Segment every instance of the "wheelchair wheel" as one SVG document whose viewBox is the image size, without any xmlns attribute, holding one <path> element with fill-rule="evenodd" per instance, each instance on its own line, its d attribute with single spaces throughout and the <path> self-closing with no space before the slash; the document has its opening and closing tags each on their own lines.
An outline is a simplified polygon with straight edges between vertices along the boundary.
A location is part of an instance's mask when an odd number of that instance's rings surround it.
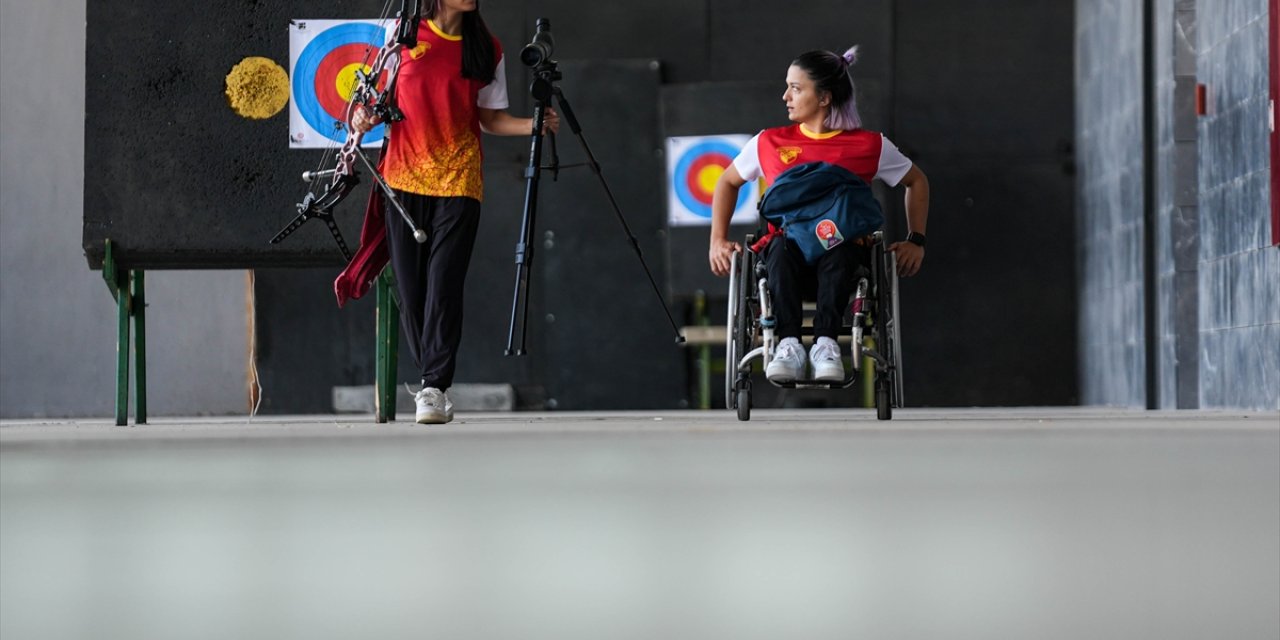
<svg viewBox="0 0 1280 640">
<path fill-rule="evenodd" d="M 875 399 L 878 420 L 892 420 L 892 406 L 889 392 L 886 386 L 881 384 L 877 383 Z"/>
<path fill-rule="evenodd" d="M 875 402 L 878 420 L 891 420 L 893 406 L 900 406 L 897 330 L 897 274 L 894 256 L 883 249 L 883 245 L 878 245 L 875 251 L 876 286 L 874 328 L 877 349 L 887 363 L 876 365 L 875 390 Z"/>
<path fill-rule="evenodd" d="M 741 267 L 743 261 L 739 254 L 734 254 L 731 259 L 731 268 L 729 274 L 726 332 L 725 389 L 725 409 L 734 410 L 737 405 L 736 388 L 738 363 L 745 352 L 742 348 L 738 339 L 739 332 L 738 328 L 742 294 L 740 285 L 743 275 Z"/>
<path fill-rule="evenodd" d="M 743 421 L 749 420 L 751 404 L 751 388 L 750 371 L 739 371 L 738 367 L 743 357 L 754 348 L 756 335 L 756 305 L 752 303 L 755 299 L 755 254 L 745 249 L 736 259 L 738 269 L 736 322 L 731 340 L 734 344 L 734 360 L 732 364 L 732 370 L 734 374 L 735 404 L 739 419 Z"/>
<path fill-rule="evenodd" d="M 725 395 L 727 409 L 739 409 L 742 389 L 749 389 L 749 373 L 739 372 L 739 365 L 743 357 L 753 348 L 755 339 L 755 314 L 752 302 L 754 261 L 754 254 L 748 251 L 733 255 L 731 263 L 726 330 Z M 745 396 L 749 401 L 749 391 Z"/>
</svg>

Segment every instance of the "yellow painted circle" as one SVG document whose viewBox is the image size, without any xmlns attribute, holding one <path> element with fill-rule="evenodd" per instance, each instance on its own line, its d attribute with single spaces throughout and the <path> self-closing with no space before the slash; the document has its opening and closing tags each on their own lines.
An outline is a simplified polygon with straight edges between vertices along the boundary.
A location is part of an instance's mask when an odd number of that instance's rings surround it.
<svg viewBox="0 0 1280 640">
<path fill-rule="evenodd" d="M 251 56 L 245 58 L 231 69 L 226 78 L 226 94 L 229 106 L 240 116 L 251 119 L 267 119 L 279 113 L 287 104 L 289 97 L 289 81 L 287 73 L 283 68 L 272 60 L 264 57 Z"/>
<path fill-rule="evenodd" d="M 335 79 L 335 89 L 343 101 L 349 101 L 351 97 L 358 80 L 356 74 L 356 70 L 362 70 L 366 73 L 372 68 L 360 62 L 356 62 L 345 66 L 340 70 Z"/>
<path fill-rule="evenodd" d="M 714 193 L 716 183 L 725 170 L 725 168 L 717 165 L 712 164 L 703 167 L 696 176 L 697 184 L 702 188 L 705 193 Z"/>
</svg>

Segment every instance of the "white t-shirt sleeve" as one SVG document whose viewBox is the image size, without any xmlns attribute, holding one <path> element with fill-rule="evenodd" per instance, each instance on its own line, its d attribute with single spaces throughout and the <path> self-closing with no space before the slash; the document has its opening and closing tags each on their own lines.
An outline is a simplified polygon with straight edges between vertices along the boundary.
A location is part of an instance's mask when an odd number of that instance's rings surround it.
<svg viewBox="0 0 1280 640">
<path fill-rule="evenodd" d="M 509 99 L 505 71 L 505 55 L 499 59 L 496 67 L 494 80 L 479 91 L 477 102 L 478 107 L 488 109 L 505 109 L 509 107 Z"/>
<path fill-rule="evenodd" d="M 758 146 L 760 135 L 759 133 L 746 143 L 738 155 L 733 161 L 733 165 L 737 170 L 739 174 L 745 181 L 750 182 L 757 180 L 762 176 L 762 170 L 759 159 L 758 150 Z"/>
<path fill-rule="evenodd" d="M 877 173 L 875 177 L 880 179 L 891 187 L 896 186 L 914 164 L 886 137 L 882 135 L 882 146 Z"/>
</svg>

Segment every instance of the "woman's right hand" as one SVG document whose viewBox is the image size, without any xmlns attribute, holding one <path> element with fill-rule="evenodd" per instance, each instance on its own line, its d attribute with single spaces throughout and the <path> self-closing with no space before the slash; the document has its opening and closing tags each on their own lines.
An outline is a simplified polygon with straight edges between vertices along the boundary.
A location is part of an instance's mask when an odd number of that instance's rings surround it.
<svg viewBox="0 0 1280 640">
<path fill-rule="evenodd" d="M 376 126 L 381 123 L 381 119 L 369 113 L 367 109 L 362 105 L 357 105 L 354 112 L 351 123 L 354 130 L 360 133 L 366 133 Z"/>
<path fill-rule="evenodd" d="M 712 239 L 709 251 L 709 259 L 711 270 L 716 276 L 726 276 L 729 272 L 731 267 L 733 254 L 742 251 L 742 246 L 738 243 L 730 241 L 726 239 Z"/>
</svg>

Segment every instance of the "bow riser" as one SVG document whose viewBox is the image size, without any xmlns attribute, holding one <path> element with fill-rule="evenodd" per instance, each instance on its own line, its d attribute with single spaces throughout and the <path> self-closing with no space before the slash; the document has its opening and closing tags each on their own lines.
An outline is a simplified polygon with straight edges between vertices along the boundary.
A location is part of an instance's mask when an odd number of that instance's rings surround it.
<svg viewBox="0 0 1280 640">
<path fill-rule="evenodd" d="M 421 18 L 421 0 L 414 0 L 411 11 L 407 11 L 410 2 L 403 0 L 395 38 L 382 46 L 367 71 L 357 70 L 357 81 L 347 106 L 344 124 L 346 136 L 333 169 L 304 172 L 303 179 L 309 182 L 326 177 L 332 177 L 320 196 L 310 191 L 302 202 L 297 205 L 298 215 L 271 240 L 271 244 L 279 243 L 313 217 L 324 220 L 345 258 L 350 261 L 351 255 L 333 217 L 333 209 L 347 197 L 360 182 L 357 161 L 363 162 L 374 175 L 375 185 L 388 192 L 391 202 L 415 229 L 415 236 L 421 243 L 426 236 L 412 223 L 376 169 L 360 151 L 364 133 L 353 126 L 355 115 L 362 108 L 379 120 L 394 122 L 403 118 L 393 104 L 392 93 L 399 70 L 402 50 L 416 46 L 418 29 Z"/>
</svg>

